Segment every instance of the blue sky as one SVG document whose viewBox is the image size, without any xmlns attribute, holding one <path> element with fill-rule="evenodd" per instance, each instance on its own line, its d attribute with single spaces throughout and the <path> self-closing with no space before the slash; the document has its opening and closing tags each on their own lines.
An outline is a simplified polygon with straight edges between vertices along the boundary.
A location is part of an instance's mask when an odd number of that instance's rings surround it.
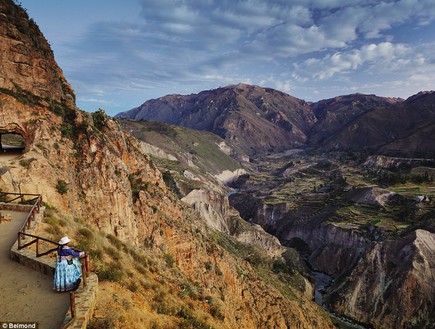
<svg viewBox="0 0 435 329">
<path fill-rule="evenodd" d="M 110 116 L 131 109 L 150 99 L 170 94 L 189 94 L 241 82 L 277 89 L 307 101 L 313 101 L 358 92 L 382 96 L 406 98 L 420 91 L 435 89 L 435 1 L 431 0 L 122 0 L 78 0 L 70 1 L 48 0 L 21 0 L 21 5 L 36 22 L 51 45 L 57 61 L 76 93 L 78 107 L 91 112 L 103 107 Z"/>
</svg>

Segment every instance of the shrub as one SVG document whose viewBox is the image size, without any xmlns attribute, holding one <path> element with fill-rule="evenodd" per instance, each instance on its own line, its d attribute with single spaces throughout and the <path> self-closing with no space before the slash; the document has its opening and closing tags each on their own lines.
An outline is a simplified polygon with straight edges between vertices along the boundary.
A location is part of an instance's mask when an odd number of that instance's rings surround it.
<svg viewBox="0 0 435 329">
<path fill-rule="evenodd" d="M 203 329 L 207 329 L 211 328 L 209 325 L 198 319 L 193 315 L 191 310 L 185 308 L 181 308 L 175 315 L 183 319 L 180 323 L 178 328 L 188 328 Z"/>
<path fill-rule="evenodd" d="M 207 261 L 205 264 L 206 271 L 207 270 L 209 271 L 212 270 L 213 266 L 211 262 L 212 261 Z"/>
<path fill-rule="evenodd" d="M 88 240 L 91 240 L 93 237 L 94 236 L 92 231 L 87 228 L 80 228 L 78 231 L 82 236 Z"/>
<path fill-rule="evenodd" d="M 97 270 L 97 275 L 99 279 L 99 280 L 104 281 L 121 282 L 123 278 L 124 274 L 122 270 L 122 269 L 119 268 L 119 264 L 112 262 L 112 263 L 103 265 L 99 268 Z"/>
<path fill-rule="evenodd" d="M 212 305 L 212 307 L 210 309 L 210 313 L 213 317 L 222 321 L 226 318 L 225 317 L 220 307 L 216 305 Z"/>
<path fill-rule="evenodd" d="M 28 159 L 23 159 L 19 161 L 19 164 L 23 167 L 27 169 L 29 169 L 31 163 L 36 160 L 35 158 L 32 158 Z"/>
<path fill-rule="evenodd" d="M 169 267 L 173 267 L 174 265 L 174 261 L 175 263 L 174 257 L 170 254 L 166 254 L 165 252 L 164 257 L 164 259 L 166 263 L 166 265 Z"/>
<path fill-rule="evenodd" d="M 68 191 L 68 184 L 63 180 L 61 180 L 59 179 L 56 186 L 57 191 L 62 195 L 66 194 Z"/>
<path fill-rule="evenodd" d="M 137 292 L 137 291 L 139 287 L 137 283 L 133 281 L 129 283 L 127 287 L 131 292 Z"/>
<path fill-rule="evenodd" d="M 124 245 L 120 240 L 111 234 L 107 234 L 106 237 L 110 242 L 116 249 L 121 250 Z"/>
<path fill-rule="evenodd" d="M 110 257 L 115 260 L 119 260 L 121 257 L 120 253 L 115 248 L 111 247 L 104 247 L 105 252 L 106 252 L 109 256 Z"/>
<path fill-rule="evenodd" d="M 184 285 L 183 284 L 182 290 L 179 294 L 181 298 L 185 298 L 189 297 L 193 299 L 198 299 L 198 291 L 197 287 L 189 283 Z"/>
<path fill-rule="evenodd" d="M 88 329 L 112 329 L 116 328 L 114 319 L 111 317 L 106 317 L 104 318 L 94 318 L 88 323 L 87 328 Z"/>
<path fill-rule="evenodd" d="M 104 110 L 103 109 L 99 109 L 99 110 L 93 113 L 92 114 L 93 121 L 95 126 L 98 130 L 102 130 L 103 127 L 107 125 L 107 115 L 106 115 Z"/>
<path fill-rule="evenodd" d="M 53 235 L 54 237 L 58 237 L 62 235 L 62 231 L 60 227 L 57 225 L 53 225 L 55 226 L 50 226 L 45 228 L 44 230 L 49 234 Z"/>
<path fill-rule="evenodd" d="M 145 267 L 141 265 L 137 264 L 136 263 L 135 267 L 138 272 L 143 275 L 146 275 L 147 273 L 147 271 Z"/>
</svg>

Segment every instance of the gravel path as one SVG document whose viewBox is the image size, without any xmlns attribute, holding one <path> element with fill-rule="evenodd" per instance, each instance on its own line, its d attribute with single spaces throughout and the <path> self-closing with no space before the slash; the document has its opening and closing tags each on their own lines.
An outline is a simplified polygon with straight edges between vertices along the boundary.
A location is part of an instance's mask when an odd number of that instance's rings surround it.
<svg viewBox="0 0 435 329">
<path fill-rule="evenodd" d="M 52 278 L 30 269 L 9 259 L 9 250 L 16 240 L 18 231 L 26 218 L 28 214 L 22 212 L 2 211 L 2 213 L 9 213 L 13 216 L 11 222 L 4 222 L 0 223 L 0 322 L 37 322 L 39 325 L 38 329 L 51 329 L 60 328 L 63 323 L 65 315 L 69 306 L 69 293 L 57 293 L 52 290 Z"/>
</svg>

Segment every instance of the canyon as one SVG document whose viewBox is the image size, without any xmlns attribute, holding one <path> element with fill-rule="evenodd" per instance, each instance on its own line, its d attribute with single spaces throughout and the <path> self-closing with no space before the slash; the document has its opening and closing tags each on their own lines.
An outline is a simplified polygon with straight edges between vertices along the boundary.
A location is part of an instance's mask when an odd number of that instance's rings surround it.
<svg viewBox="0 0 435 329">
<path fill-rule="evenodd" d="M 70 235 L 78 247 L 89 251 L 93 268 L 101 282 L 97 305 L 91 327 L 146 328 L 335 328 L 334 321 L 314 300 L 314 271 L 334 278 L 322 294 L 326 309 L 373 328 L 434 328 L 435 219 L 433 181 L 434 92 L 422 92 L 406 100 L 359 94 L 341 96 L 313 104 L 269 88 L 239 84 L 188 96 L 174 95 L 151 101 L 111 119 L 103 110 L 91 113 L 76 108 L 74 92 L 56 63 L 49 44 L 23 9 L 10 0 L 0 0 L 1 75 L 0 80 L 0 133 L 21 135 L 24 145 L 23 153 L 0 162 L 0 190 L 42 193 L 47 212 L 39 233 L 56 241 L 65 234 Z"/>
<path fill-rule="evenodd" d="M 295 120 L 288 127 L 299 125 L 304 133 L 303 139 L 288 140 L 287 151 L 280 153 L 279 145 L 271 150 L 262 146 L 253 151 L 255 141 L 247 148 L 245 139 L 233 138 L 243 126 L 253 127 L 252 122 L 225 125 L 227 131 L 219 133 L 225 142 L 246 155 L 241 165 L 244 171 L 224 184 L 231 189 L 219 192 L 228 195 L 230 206 L 234 207 L 246 222 L 260 225 L 265 231 L 278 238 L 282 245 L 297 250 L 309 269 L 304 273 L 314 281 L 316 273 L 323 273 L 333 279 L 323 290 L 323 302 L 328 311 L 348 318 L 358 323 L 377 328 L 431 328 L 434 322 L 434 311 L 432 307 L 434 256 L 432 241 L 434 232 L 433 151 L 429 145 L 434 132 L 433 117 L 433 92 L 422 92 L 406 100 L 358 94 L 342 96 L 312 104 L 301 101 L 281 103 L 282 108 L 275 103 L 266 112 L 256 109 L 258 117 L 266 121 L 278 113 L 301 112 L 298 106 L 303 105 L 309 119 L 302 125 Z M 119 117 L 134 118 L 136 123 L 148 126 L 150 122 L 142 119 L 166 122 L 165 111 L 158 111 L 161 102 L 180 118 L 171 124 L 215 131 L 213 127 L 197 127 L 189 111 L 200 113 L 222 96 L 231 104 L 239 117 L 250 118 L 249 113 L 258 105 L 255 100 L 265 99 L 275 92 L 270 89 L 240 84 L 179 98 L 173 103 L 174 95 L 146 103 L 130 112 L 121 113 Z M 215 119 L 232 122 L 233 115 L 228 109 Z M 257 130 L 248 129 L 250 136 L 263 136 L 263 125 L 257 125 Z M 200 202 L 212 208 L 216 201 L 214 197 Z M 179 177 L 184 169 L 171 166 L 171 172 Z M 195 106 L 178 106 L 181 98 L 184 102 L 195 102 Z M 187 150 L 198 162 L 203 155 Z M 194 198 L 195 191 L 185 190 L 188 199 Z M 146 137 L 132 131 L 137 138 L 153 139 L 150 134 Z M 407 140 L 406 145 L 396 149 L 399 140 Z M 280 128 L 276 126 L 275 133 L 279 134 Z M 123 126 L 131 126 L 128 120 Z M 231 93 L 235 96 L 230 102 Z"/>
<path fill-rule="evenodd" d="M 73 90 L 67 83 L 46 41 L 34 21 L 30 20 L 25 10 L 10 0 L 0 0 L 0 25 L 2 72 L 0 83 L 0 133 L 22 136 L 24 147 L 22 153 L 1 161 L 0 190 L 41 193 L 46 208 L 45 216 L 37 234 L 56 241 L 65 235 L 71 236 L 75 246 L 88 251 L 91 258 L 91 266 L 100 278 L 97 308 L 89 327 L 170 328 L 186 327 L 205 328 L 313 327 L 334 328 L 333 324 L 325 312 L 311 300 L 312 285 L 299 273 L 273 271 L 273 263 L 283 263 L 280 256 L 275 259 L 255 246 L 246 245 L 221 232 L 210 227 L 194 208 L 183 202 L 166 185 L 162 172 L 158 169 L 137 139 L 122 130 L 118 122 L 107 116 L 102 110 L 92 113 L 82 111 L 75 106 Z M 257 226 L 253 226 L 252 236 L 262 235 L 275 254 L 282 248 L 274 237 L 270 237 Z M 240 241 L 249 240 L 240 232 Z"/>
</svg>

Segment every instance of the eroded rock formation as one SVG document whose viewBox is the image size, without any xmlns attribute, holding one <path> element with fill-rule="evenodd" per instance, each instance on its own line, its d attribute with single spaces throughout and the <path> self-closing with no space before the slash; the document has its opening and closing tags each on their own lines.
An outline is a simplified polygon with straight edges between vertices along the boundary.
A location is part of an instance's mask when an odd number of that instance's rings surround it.
<svg viewBox="0 0 435 329">
<path fill-rule="evenodd" d="M 330 300 L 334 310 L 365 323 L 370 323 L 377 328 L 432 328 L 435 322 L 435 306 L 434 302 L 435 290 L 433 283 L 435 279 L 435 234 L 422 230 L 417 230 L 405 238 L 394 240 L 389 240 L 375 244 L 366 252 L 352 271 L 343 281 L 335 285 Z"/>
</svg>

